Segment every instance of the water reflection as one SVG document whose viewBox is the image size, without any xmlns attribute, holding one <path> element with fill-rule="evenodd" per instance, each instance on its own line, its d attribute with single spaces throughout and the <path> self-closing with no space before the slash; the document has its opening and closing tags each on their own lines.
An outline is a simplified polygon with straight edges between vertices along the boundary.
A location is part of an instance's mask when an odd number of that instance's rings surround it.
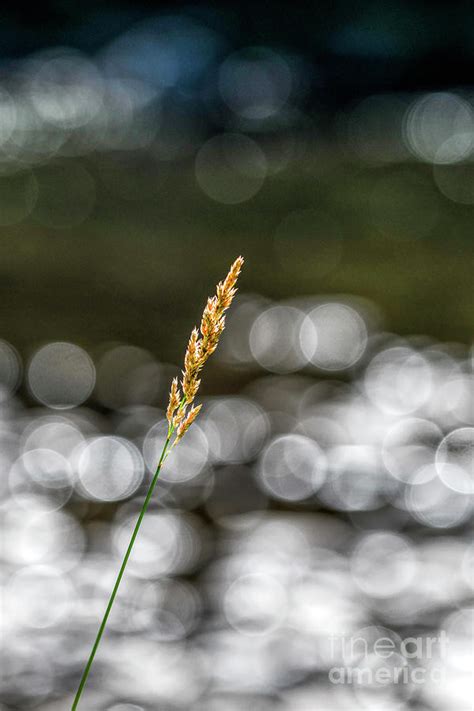
<svg viewBox="0 0 474 711">
<path fill-rule="evenodd" d="M 454 708 L 455 684 L 465 684 L 473 557 L 468 525 L 472 515 L 472 423 L 465 350 L 414 338 L 406 340 L 380 334 L 365 305 L 348 297 L 275 304 L 244 294 L 229 327 L 221 366 L 249 372 L 247 384 L 240 394 L 206 399 L 202 418 L 170 459 L 136 544 L 85 699 L 86 708 L 118 710 L 240 708 L 244 698 L 256 708 L 307 709 L 319 699 L 327 709 L 405 709 L 414 691 L 412 680 L 404 684 L 372 682 L 389 664 L 376 647 L 359 659 L 334 648 L 334 640 L 377 640 L 377 630 L 395 644 L 423 629 L 425 635 L 449 634 L 453 644 L 449 658 L 423 662 L 447 670 L 446 708 Z M 99 349 L 98 364 L 80 345 L 47 343 L 34 355 L 26 372 L 28 388 L 45 407 L 27 407 L 16 391 L 20 356 L 4 341 L 2 428 L 3 499 L 0 510 L 3 539 L 1 589 L 6 613 L 1 620 L 5 654 L 0 697 L 4 703 L 53 711 L 68 703 L 126 545 L 165 432 L 162 388 L 147 390 L 149 374 L 159 377 L 162 367 L 147 351 L 124 345 Z M 328 676 L 335 663 L 363 667 L 372 680 L 338 686 Z M 389 656 L 390 670 L 413 671 L 413 660 L 403 651 Z M 416 692 L 430 704 L 437 688 L 432 676 Z M 120 387 L 114 390 L 106 362 L 121 370 Z"/>
</svg>

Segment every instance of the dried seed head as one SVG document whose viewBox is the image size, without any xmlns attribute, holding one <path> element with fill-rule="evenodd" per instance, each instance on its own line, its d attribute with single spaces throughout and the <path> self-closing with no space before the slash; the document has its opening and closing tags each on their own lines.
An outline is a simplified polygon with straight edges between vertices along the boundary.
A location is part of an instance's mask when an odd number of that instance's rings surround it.
<svg viewBox="0 0 474 711">
<path fill-rule="evenodd" d="M 178 430 L 174 444 L 181 439 L 200 411 L 201 406 L 193 407 L 187 412 L 187 407 L 194 401 L 200 385 L 199 373 L 207 360 L 217 347 L 219 339 L 225 327 L 225 311 L 229 308 L 236 293 L 235 285 L 244 261 L 242 257 L 238 257 L 232 265 L 224 281 L 217 284 L 216 295 L 208 298 L 203 314 L 199 332 L 195 327 L 191 334 L 185 356 L 181 382 L 183 395 L 181 400 L 177 382 L 173 381 L 167 415 L 171 427 Z"/>
<path fill-rule="evenodd" d="M 188 344 L 187 350 L 185 356 L 185 370 L 190 372 L 194 371 L 198 368 L 199 364 L 199 352 L 200 348 L 199 333 L 197 329 L 198 328 L 194 328 L 191 334 Z"/>
<path fill-rule="evenodd" d="M 220 318 L 214 321 L 208 333 L 202 338 L 201 355 L 203 362 L 205 362 L 217 347 L 219 339 L 225 327 L 225 317 L 221 316 Z"/>
<path fill-rule="evenodd" d="M 201 322 L 200 329 L 202 336 L 205 337 L 212 331 L 216 318 L 216 310 L 218 301 L 216 296 L 212 297 L 209 297 L 206 305 L 204 310 Z"/>
<path fill-rule="evenodd" d="M 201 344 L 199 338 L 199 332 L 195 327 L 191 334 L 185 356 L 182 383 L 183 394 L 187 403 L 191 403 L 197 392 L 199 386 L 199 382 L 197 376 L 201 366 L 200 351 Z"/>
<path fill-rule="evenodd" d="M 200 328 L 202 337 L 201 346 L 201 358 L 202 366 L 210 355 L 215 351 L 220 337 L 225 327 L 225 312 L 230 306 L 237 291 L 235 285 L 242 268 L 244 261 L 240 255 L 233 263 L 225 280 L 217 285 L 215 296 L 208 299 L 203 315 Z"/>
<path fill-rule="evenodd" d="M 226 293 L 230 293 L 235 285 L 242 268 L 244 261 L 243 257 L 239 256 L 234 262 L 231 266 L 230 270 L 223 283 L 224 291 Z"/>
<path fill-rule="evenodd" d="M 173 417 L 175 412 L 179 406 L 180 402 L 180 395 L 178 385 L 178 379 L 174 378 L 172 382 L 170 393 L 169 402 L 166 415 L 169 425 L 171 426 L 173 421 Z"/>
<path fill-rule="evenodd" d="M 175 442 L 178 442 L 184 435 L 194 421 L 198 415 L 202 407 L 202 404 L 191 408 L 185 418 L 178 427 L 177 434 Z"/>
<path fill-rule="evenodd" d="M 195 377 L 188 380 L 187 382 L 185 379 L 185 396 L 186 404 L 191 404 L 196 396 L 201 382 L 201 380 Z"/>
<path fill-rule="evenodd" d="M 173 429 L 179 428 L 178 427 L 183 420 L 186 414 L 186 411 L 183 405 L 177 411 L 174 417 L 173 418 L 172 425 Z"/>
</svg>

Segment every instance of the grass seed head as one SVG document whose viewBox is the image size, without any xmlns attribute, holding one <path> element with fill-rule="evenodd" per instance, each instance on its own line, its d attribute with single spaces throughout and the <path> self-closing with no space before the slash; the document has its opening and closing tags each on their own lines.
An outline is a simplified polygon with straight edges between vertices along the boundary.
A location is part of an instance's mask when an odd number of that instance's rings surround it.
<svg viewBox="0 0 474 711">
<path fill-rule="evenodd" d="M 184 435 L 194 421 L 198 415 L 202 407 L 202 403 L 201 405 L 191 407 L 185 418 L 178 427 L 176 439 L 175 441 L 178 442 Z"/>
<path fill-rule="evenodd" d="M 199 413 L 201 406 L 193 407 L 187 412 L 187 407 L 192 404 L 197 394 L 200 384 L 199 374 L 208 358 L 216 349 L 221 335 L 225 327 L 225 313 L 230 306 L 237 291 L 235 286 L 244 262 L 243 258 L 239 256 L 232 265 L 224 281 L 218 283 L 215 296 L 208 298 L 201 320 L 200 329 L 194 328 L 191 334 L 185 356 L 181 383 L 183 395 L 181 400 L 177 380 L 173 380 L 167 414 L 168 422 L 172 430 L 177 429 L 175 443 L 181 439 Z"/>
<path fill-rule="evenodd" d="M 169 402 L 166 415 L 169 425 L 172 426 L 173 419 L 174 415 L 180 404 L 180 394 L 178 386 L 178 379 L 174 378 L 172 382 L 170 393 Z"/>
<path fill-rule="evenodd" d="M 190 337 L 184 361 L 184 369 L 182 375 L 182 388 L 185 399 L 188 404 L 192 402 L 197 392 L 199 385 L 197 378 L 201 365 L 202 358 L 200 353 L 201 347 L 198 330 L 194 328 Z"/>
</svg>

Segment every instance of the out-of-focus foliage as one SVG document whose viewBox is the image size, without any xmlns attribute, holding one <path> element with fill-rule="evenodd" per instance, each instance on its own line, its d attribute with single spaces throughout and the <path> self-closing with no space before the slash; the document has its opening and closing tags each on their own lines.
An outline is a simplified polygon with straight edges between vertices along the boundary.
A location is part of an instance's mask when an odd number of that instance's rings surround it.
<svg viewBox="0 0 474 711">
<path fill-rule="evenodd" d="M 359 294 L 377 301 L 399 333 L 427 332 L 449 339 L 469 339 L 471 332 L 471 289 L 474 121 L 469 90 L 376 94 L 337 107 L 311 104 L 318 69 L 300 53 L 266 45 L 236 49 L 207 21 L 182 14 L 137 23 L 93 55 L 66 48 L 44 50 L 10 63 L 0 78 L 0 281 L 3 336 L 24 347 L 45 338 L 69 338 L 91 343 L 110 338 L 161 349 L 167 331 L 170 359 L 193 317 L 184 297 L 190 279 L 200 300 L 224 262 L 242 250 L 250 261 L 246 288 L 276 297 L 322 292 Z"/>
</svg>

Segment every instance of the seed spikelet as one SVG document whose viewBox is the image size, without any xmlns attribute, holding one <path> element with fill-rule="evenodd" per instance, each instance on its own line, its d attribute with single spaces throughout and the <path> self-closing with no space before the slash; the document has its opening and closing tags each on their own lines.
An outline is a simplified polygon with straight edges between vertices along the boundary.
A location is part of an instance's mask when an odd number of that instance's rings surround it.
<svg viewBox="0 0 474 711">
<path fill-rule="evenodd" d="M 202 407 L 202 403 L 201 405 L 191 407 L 185 418 L 178 427 L 177 434 L 175 442 L 178 442 L 184 435 L 194 421 L 198 415 Z"/>
<path fill-rule="evenodd" d="M 180 403 L 180 395 L 178 385 L 178 379 L 174 378 L 172 382 L 170 393 L 169 402 L 166 415 L 170 427 L 172 426 L 173 418 L 174 414 L 178 408 Z"/>
</svg>

